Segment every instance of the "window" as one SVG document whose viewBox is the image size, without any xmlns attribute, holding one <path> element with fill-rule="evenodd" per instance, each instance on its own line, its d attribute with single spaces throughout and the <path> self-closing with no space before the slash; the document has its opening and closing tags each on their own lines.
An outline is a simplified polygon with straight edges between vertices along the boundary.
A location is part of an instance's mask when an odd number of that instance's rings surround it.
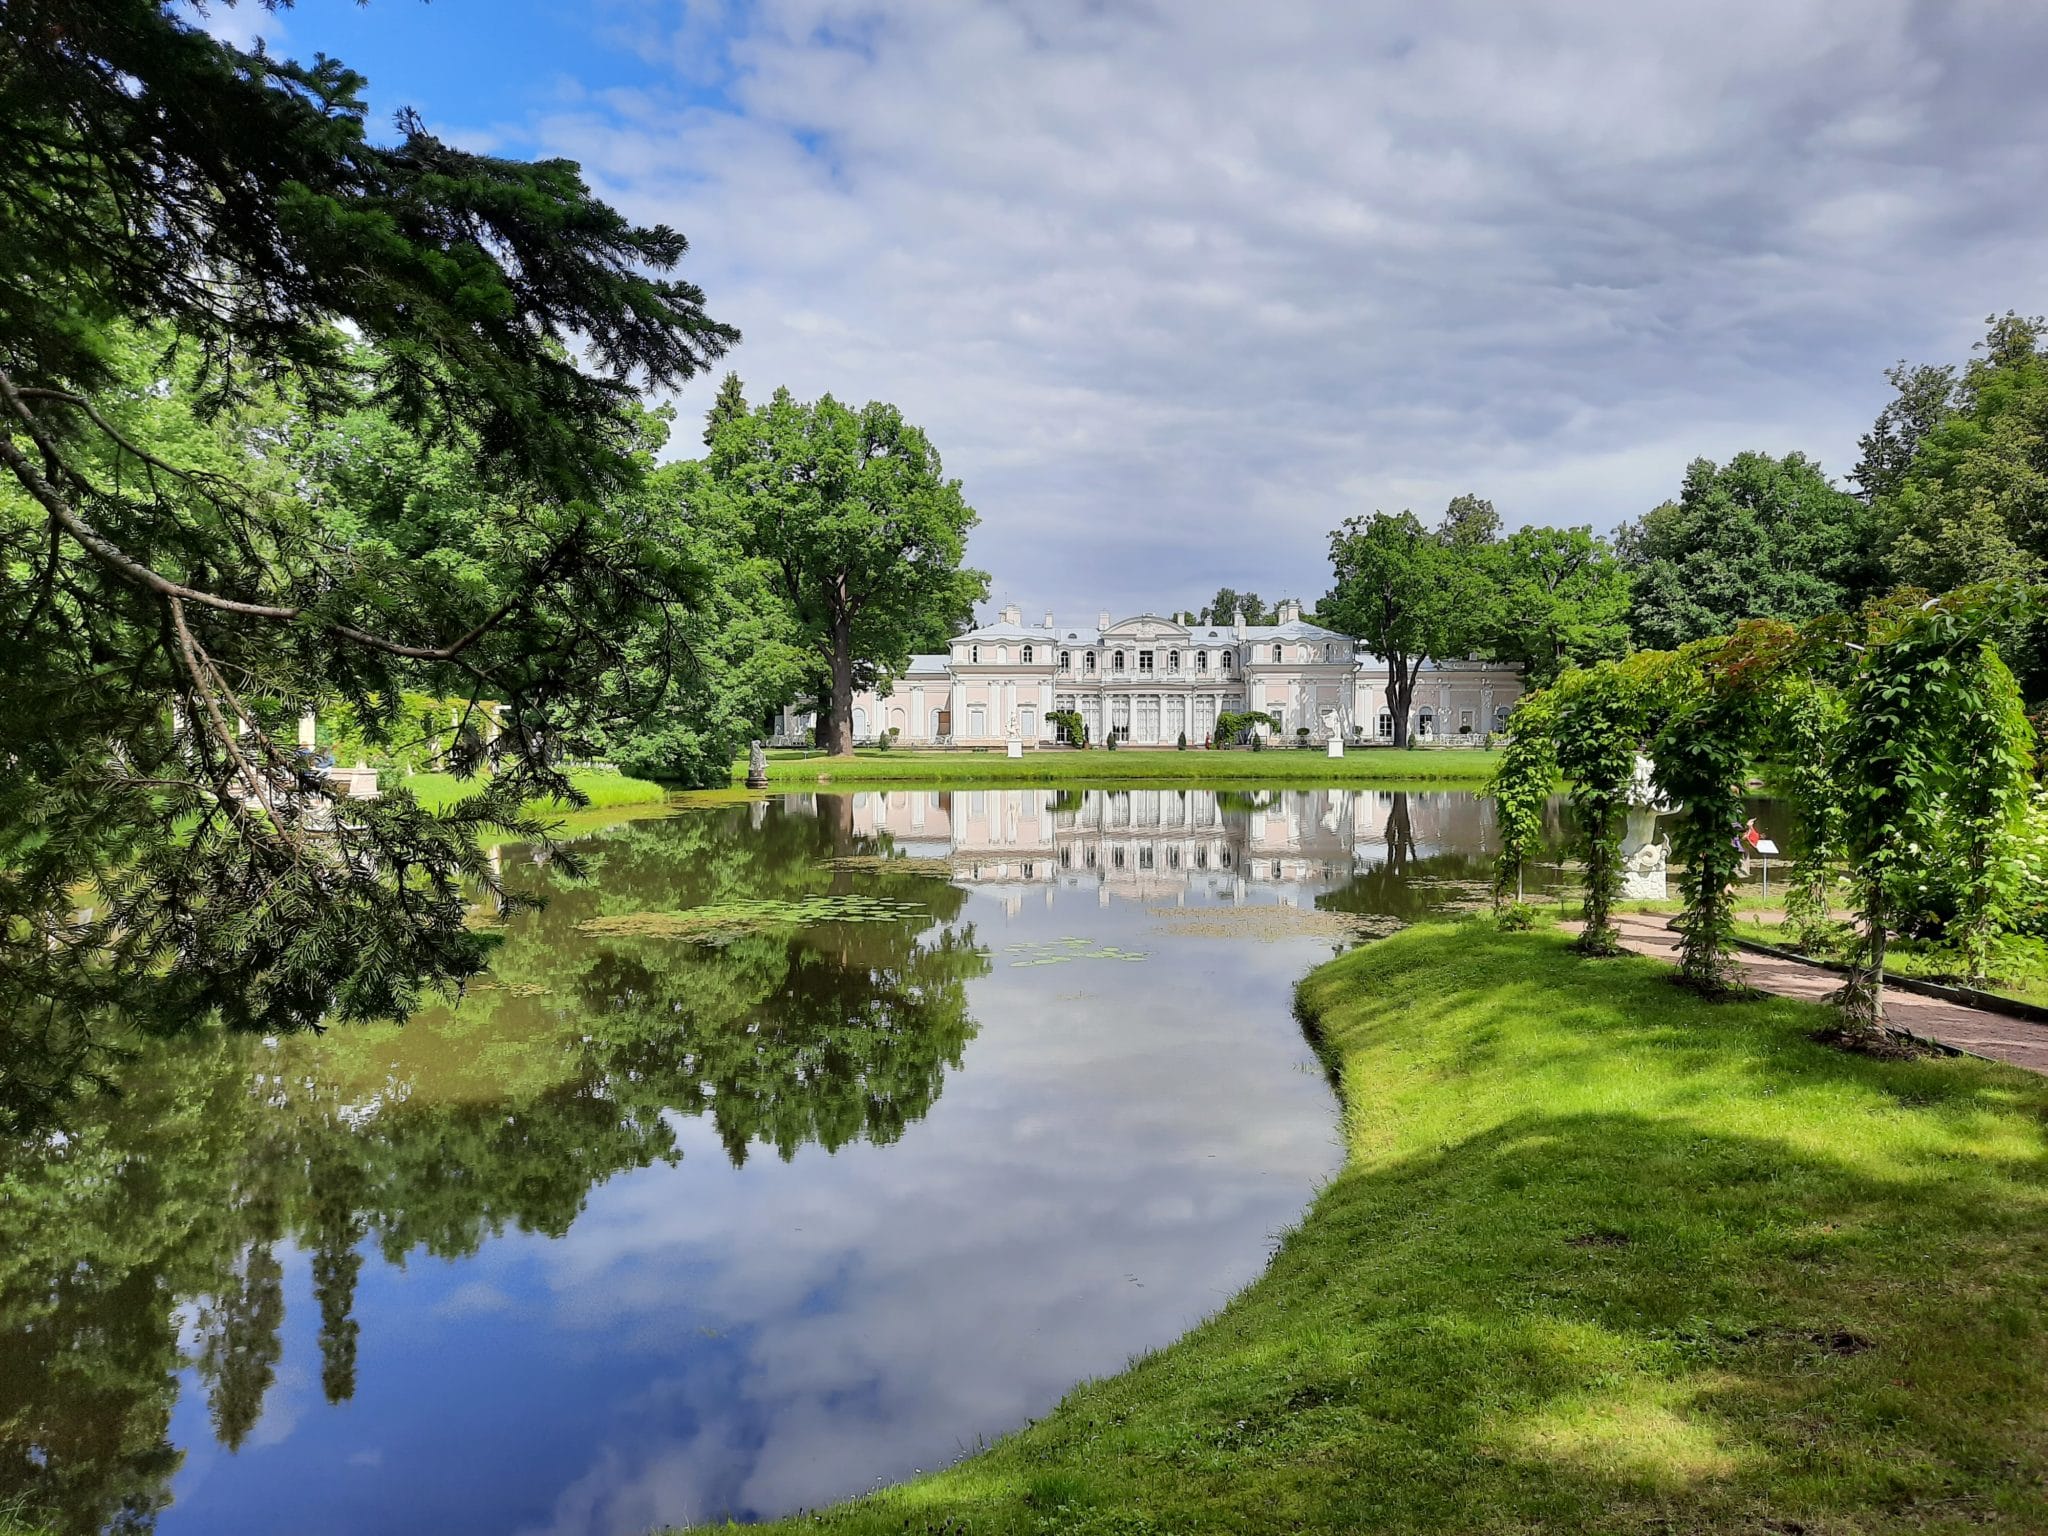
<svg viewBox="0 0 2048 1536">
<path fill-rule="evenodd" d="M 1096 668 L 1096 654 L 1090 651 L 1085 654 L 1084 671 L 1092 674 Z"/>
<path fill-rule="evenodd" d="M 1281 663 L 1283 660 L 1283 647 L 1276 643 L 1272 648 L 1272 654 L 1271 658 L 1274 663 Z"/>
<path fill-rule="evenodd" d="M 1154 662 L 1155 652 L 1148 650 L 1144 650 L 1137 653 L 1137 666 L 1140 674 L 1151 674 L 1154 670 Z"/>
<path fill-rule="evenodd" d="M 996 661 L 998 664 L 1007 665 L 1009 661 L 1009 651 L 1007 646 L 1002 646 L 997 648 L 996 655 Z"/>
<path fill-rule="evenodd" d="M 1180 668 L 1180 653 L 1176 650 L 1167 652 L 1167 672 L 1179 674 Z"/>
<path fill-rule="evenodd" d="M 1141 742 L 1160 742 L 1161 700 L 1158 695 L 1141 695 L 1136 699 L 1135 722 L 1136 739 Z"/>
<path fill-rule="evenodd" d="M 1038 738 L 1037 712 L 1034 706 L 1026 705 L 1019 709 L 1019 734 L 1023 740 L 1034 741 Z"/>
<path fill-rule="evenodd" d="M 856 706 L 852 711 L 852 731 L 856 739 L 865 739 L 868 733 L 868 727 L 866 709 Z"/>
<path fill-rule="evenodd" d="M 1232 669 L 1233 661 L 1233 652 L 1225 651 L 1220 654 L 1220 670 L 1227 673 Z"/>
<path fill-rule="evenodd" d="M 971 706 L 967 711 L 968 725 L 968 734 L 970 738 L 980 738 L 986 736 L 986 709 L 982 706 Z"/>
<path fill-rule="evenodd" d="M 1390 711 L 1381 710 L 1377 718 L 1377 735 L 1383 739 L 1391 739 L 1393 732 L 1393 717 Z"/>
<path fill-rule="evenodd" d="M 1058 654 L 1058 666 L 1061 671 L 1071 671 L 1071 651 L 1061 650 Z"/>
<path fill-rule="evenodd" d="M 946 734 L 946 712 L 939 709 L 932 709 L 929 714 L 930 739 L 937 740 Z"/>
<path fill-rule="evenodd" d="M 1023 664 L 1029 665 L 1034 663 L 1034 647 L 1028 644 L 1021 648 L 1021 660 Z"/>
<path fill-rule="evenodd" d="M 1334 651 L 1334 646 L 1326 643 L 1324 647 L 1324 651 L 1323 660 L 1327 663 L 1335 660 Z M 1028 651 L 1025 659 L 1029 660 Z"/>
<path fill-rule="evenodd" d="M 1420 736 L 1426 739 L 1433 737 L 1435 732 L 1435 715 L 1432 709 L 1426 707 L 1419 711 L 1418 720 L 1418 729 Z"/>
<path fill-rule="evenodd" d="M 1493 717 L 1494 722 L 1493 729 L 1497 731 L 1505 731 L 1508 727 L 1510 706 L 1504 704 L 1495 706 Z"/>
<path fill-rule="evenodd" d="M 979 664 L 979 646 L 970 646 L 969 662 Z"/>
<path fill-rule="evenodd" d="M 1205 651 L 1196 651 L 1195 656 L 1195 672 L 1200 673 L 1206 673 L 1209 668 L 1209 654 Z"/>
<path fill-rule="evenodd" d="M 1125 652 L 1118 650 L 1112 654 L 1112 671 L 1119 673 L 1123 672 L 1125 668 Z"/>
<path fill-rule="evenodd" d="M 1459 734 L 1468 735 L 1472 733 L 1475 727 L 1475 712 L 1470 709 L 1460 709 L 1459 714 Z"/>
</svg>

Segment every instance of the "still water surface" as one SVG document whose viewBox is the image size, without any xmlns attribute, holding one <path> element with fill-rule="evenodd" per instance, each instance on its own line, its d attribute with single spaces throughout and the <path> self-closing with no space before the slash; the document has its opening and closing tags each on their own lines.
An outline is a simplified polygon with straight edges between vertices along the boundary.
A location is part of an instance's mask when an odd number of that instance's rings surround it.
<svg viewBox="0 0 2048 1536">
<path fill-rule="evenodd" d="M 787 797 L 620 823 L 583 844 L 592 879 L 571 886 L 506 846 L 507 873 L 551 899 L 511 922 L 488 985 L 401 1028 L 341 1029 L 321 1039 L 181 1041 L 134 1064 L 121 1099 L 87 1104 L 65 1134 L 0 1153 L 0 1503 L 20 1493 L 67 1532 L 148 1528 L 167 1533 L 640 1533 L 667 1522 L 775 1516 L 938 1466 L 1048 1409 L 1074 1384 L 1174 1338 L 1250 1280 L 1340 1158 L 1335 1104 L 1289 1010 L 1300 974 L 1385 923 L 1475 899 L 1490 849 L 1490 809 L 1465 793 L 988 790 Z"/>
</svg>

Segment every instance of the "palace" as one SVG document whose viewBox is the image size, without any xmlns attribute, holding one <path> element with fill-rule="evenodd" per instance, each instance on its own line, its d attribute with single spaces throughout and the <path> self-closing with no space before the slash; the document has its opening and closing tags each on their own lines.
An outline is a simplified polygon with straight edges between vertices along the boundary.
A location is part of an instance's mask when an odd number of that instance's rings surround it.
<svg viewBox="0 0 2048 1536">
<path fill-rule="evenodd" d="M 903 745 L 997 746 L 1012 740 L 1035 745 L 1059 739 L 1050 715 L 1078 711 L 1092 741 L 1174 746 L 1184 733 L 1192 744 L 1210 737 L 1221 714 L 1260 710 L 1280 721 L 1279 737 L 1291 741 L 1304 729 L 1314 741 L 1388 740 L 1394 735 L 1386 661 L 1371 655 L 1352 638 L 1302 619 L 1299 603 L 1282 603 L 1276 625 L 1186 625 L 1148 614 L 1113 622 L 1105 611 L 1093 627 L 1061 627 L 1048 612 L 1039 626 L 1024 625 L 1017 606 L 1004 607 L 997 621 L 956 637 L 948 654 L 917 655 L 887 690 L 857 693 L 852 710 L 854 739 L 868 742 L 888 731 Z M 1502 727 L 1522 688 L 1518 668 L 1497 662 L 1425 663 L 1418 677 L 1408 729 L 1411 741 L 1475 741 Z M 777 719 L 778 740 L 804 742 L 817 719 L 814 709 L 796 705 Z"/>
</svg>

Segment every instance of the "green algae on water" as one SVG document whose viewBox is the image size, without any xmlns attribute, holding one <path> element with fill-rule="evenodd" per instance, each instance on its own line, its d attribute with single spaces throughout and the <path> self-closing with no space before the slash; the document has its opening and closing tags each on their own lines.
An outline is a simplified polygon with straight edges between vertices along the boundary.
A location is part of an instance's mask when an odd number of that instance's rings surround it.
<svg viewBox="0 0 2048 1536">
<path fill-rule="evenodd" d="M 1014 956 L 1009 962 L 1012 967 L 1064 964 L 1072 961 L 1095 959 L 1131 962 L 1149 959 L 1145 953 L 1127 950 L 1115 945 L 1100 944 L 1090 939 L 1069 936 L 1058 940 L 1035 943 L 1019 943 L 1005 946 L 1005 952 Z"/>
<path fill-rule="evenodd" d="M 798 900 L 740 899 L 676 911 L 651 911 L 616 914 L 587 919 L 577 924 L 577 931 L 597 936 L 666 939 L 716 946 L 753 933 L 816 923 L 892 922 L 927 912 L 923 905 L 854 893 L 809 896 Z"/>
</svg>

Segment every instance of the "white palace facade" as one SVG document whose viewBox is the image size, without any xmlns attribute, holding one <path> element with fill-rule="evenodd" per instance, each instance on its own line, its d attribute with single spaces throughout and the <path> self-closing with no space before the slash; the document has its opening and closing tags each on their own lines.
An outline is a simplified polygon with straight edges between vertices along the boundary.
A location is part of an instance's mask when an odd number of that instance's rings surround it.
<svg viewBox="0 0 2048 1536">
<path fill-rule="evenodd" d="M 1281 740 L 1293 741 L 1303 728 L 1315 742 L 1389 740 L 1394 732 L 1387 665 L 1349 637 L 1302 619 L 1299 603 L 1285 603 L 1275 625 L 1185 625 L 1149 613 L 1115 622 L 1104 612 L 1093 627 L 1060 627 L 1048 612 L 1039 626 L 1024 625 L 1016 605 L 1004 608 L 997 621 L 957 637 L 948 654 L 917 655 L 889 687 L 856 694 L 852 710 L 854 739 L 865 743 L 893 730 L 900 745 L 990 747 L 1006 743 L 1051 744 L 1057 735 L 1048 717 L 1069 710 L 1080 713 L 1093 743 L 1114 734 L 1120 743 L 1172 746 L 1184 732 L 1192 746 L 1212 736 L 1220 714 L 1260 710 L 1278 719 Z M 1496 662 L 1423 663 L 1411 709 L 1411 741 L 1475 741 L 1501 728 L 1522 687 L 1517 668 Z M 797 705 L 776 721 L 779 740 L 802 743 L 816 722 L 815 711 Z"/>
</svg>

